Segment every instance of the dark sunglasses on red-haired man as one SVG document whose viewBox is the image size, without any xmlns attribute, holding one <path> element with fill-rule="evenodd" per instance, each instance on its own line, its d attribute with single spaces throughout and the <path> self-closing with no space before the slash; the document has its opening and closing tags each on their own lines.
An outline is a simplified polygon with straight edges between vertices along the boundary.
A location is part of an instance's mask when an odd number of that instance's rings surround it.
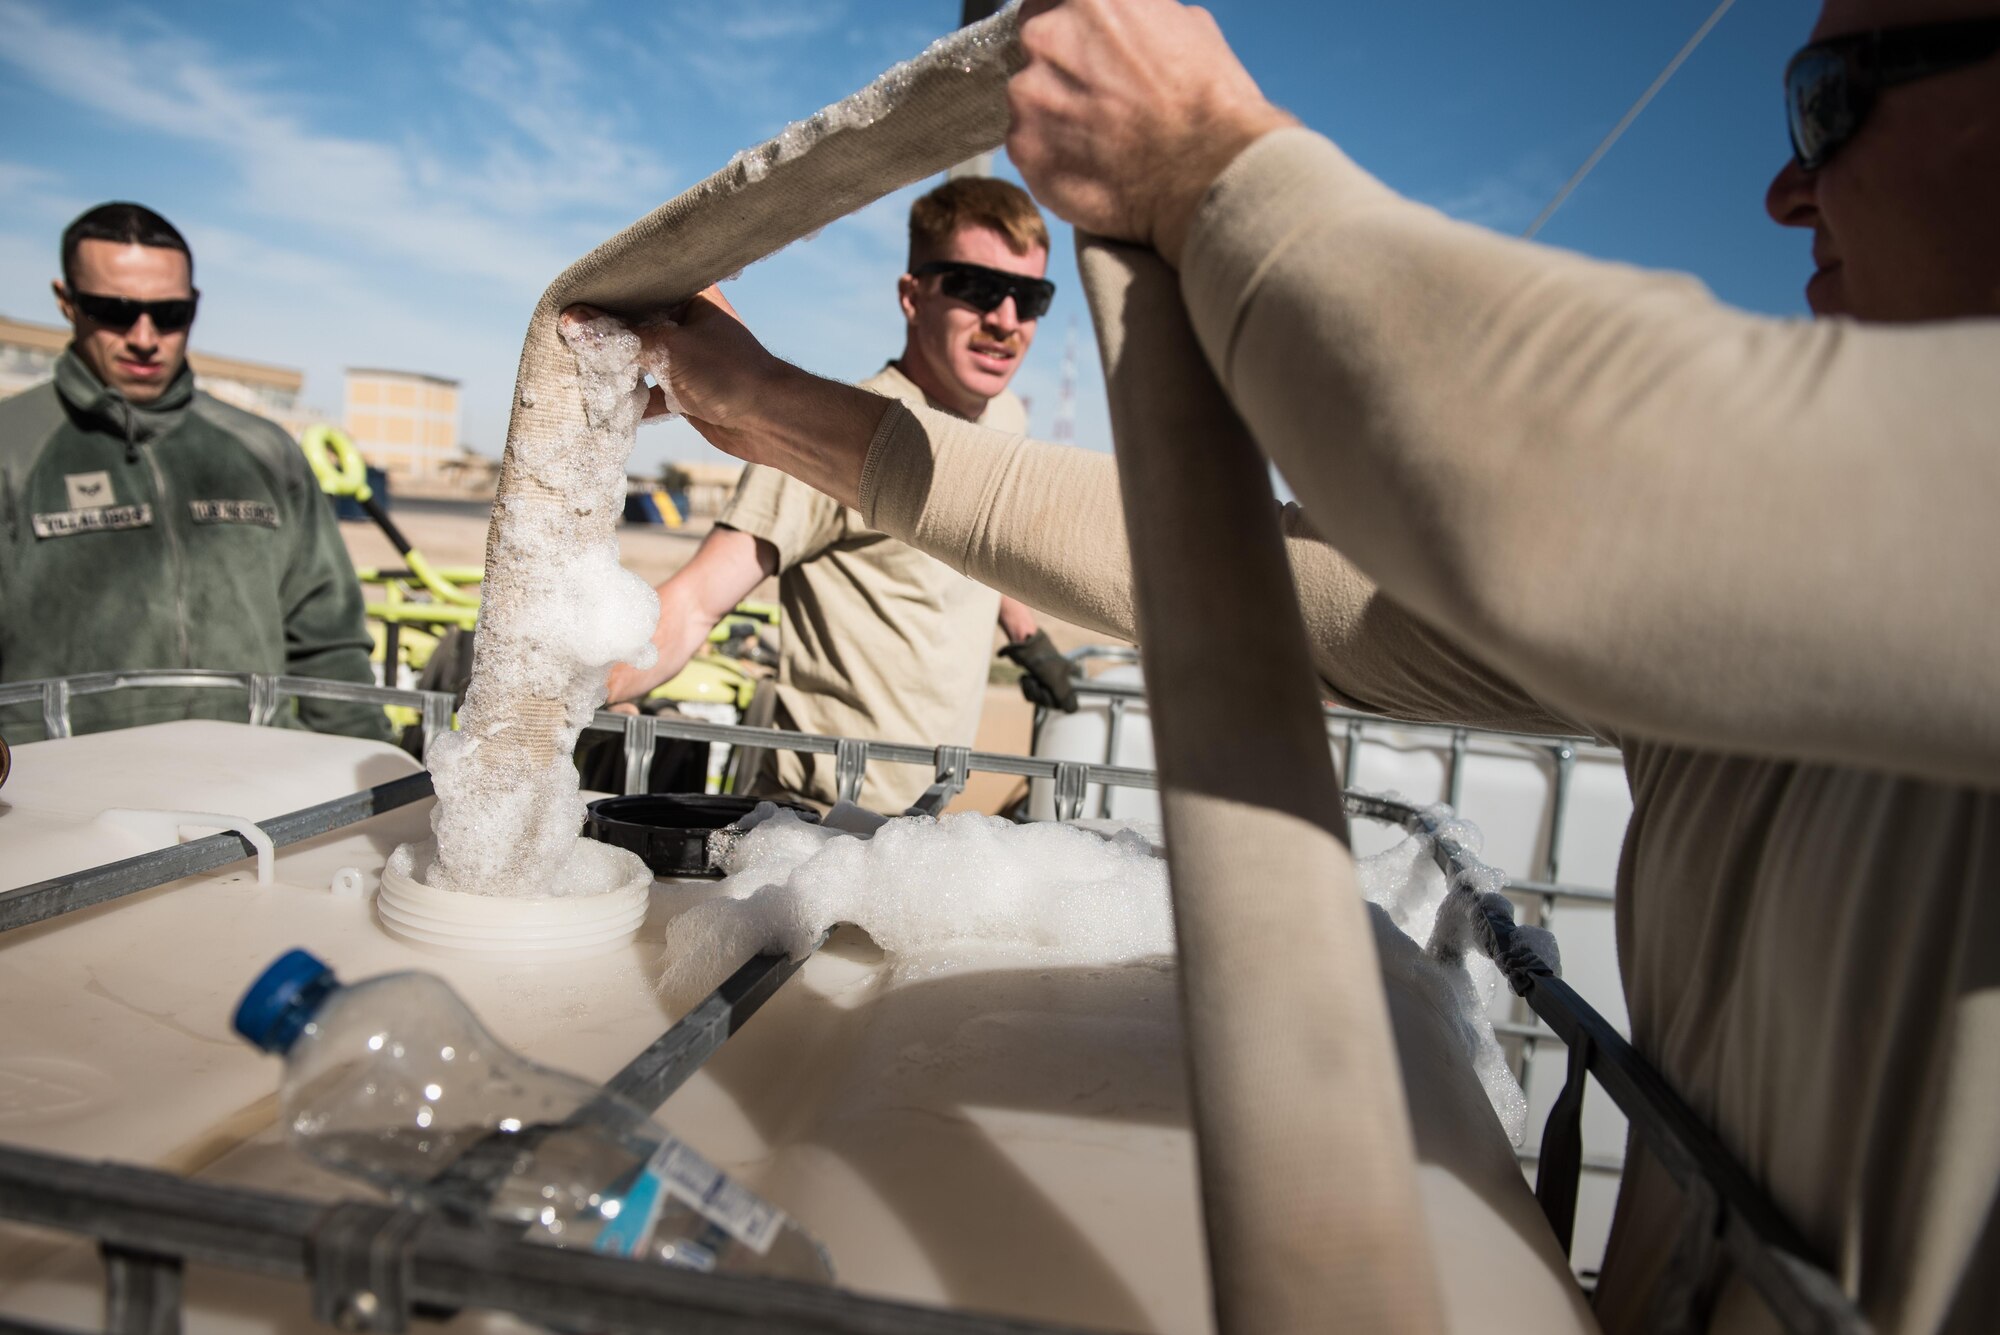
<svg viewBox="0 0 2000 1335">
<path fill-rule="evenodd" d="M 994 311 L 1010 296 L 1014 297 L 1017 318 L 1024 322 L 1036 320 L 1047 312 L 1055 292 L 1055 284 L 1049 281 L 959 261 L 934 261 L 917 266 L 910 272 L 914 278 L 940 274 L 940 289 L 946 297 L 962 301 L 983 313 Z"/>
</svg>

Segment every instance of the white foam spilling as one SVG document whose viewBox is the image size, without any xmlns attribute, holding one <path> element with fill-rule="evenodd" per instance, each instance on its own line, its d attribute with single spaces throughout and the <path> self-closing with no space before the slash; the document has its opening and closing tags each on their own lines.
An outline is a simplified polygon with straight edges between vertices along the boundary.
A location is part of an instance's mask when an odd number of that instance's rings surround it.
<svg viewBox="0 0 2000 1335">
<path fill-rule="evenodd" d="M 714 898 L 683 912 L 669 925 L 665 989 L 677 993 L 762 951 L 804 956 L 837 923 L 861 926 L 901 969 L 920 971 L 946 967 L 968 952 L 994 946 L 1036 963 L 1112 963 L 1171 956 L 1174 948 L 1165 863 L 1146 834 L 1128 829 L 1107 835 L 1056 823 L 1020 825 L 976 813 L 894 819 L 866 839 L 820 827 L 783 812 L 744 835 L 726 857 L 727 878 Z"/>
<path fill-rule="evenodd" d="M 640 366 L 662 397 L 665 411 L 669 416 L 682 416 L 684 411 L 673 391 L 670 378 L 670 359 L 664 349 L 656 347 L 642 351 Z M 663 326 L 673 327 L 674 321 L 663 318 L 643 327 Z"/>
<path fill-rule="evenodd" d="M 640 338 L 614 319 L 603 317 L 561 328 L 577 360 L 585 426 L 550 440 L 517 443 L 512 464 L 540 494 L 515 503 L 544 507 L 535 521 L 502 526 L 488 561 L 505 568 L 514 592 L 504 612 L 482 617 L 478 669 L 459 714 L 459 730 L 436 738 L 426 755 L 438 798 L 431 821 L 437 849 L 415 865 L 416 878 L 433 888 L 482 894 L 539 897 L 604 893 L 620 883 L 577 849 L 585 809 L 572 756 L 577 737 L 603 702 L 606 670 L 614 661 L 649 665 L 659 600 L 645 579 L 620 568 L 612 521 L 624 502 L 625 468 L 648 397 L 642 378 Z M 554 752 L 535 758 L 511 757 L 507 764 L 475 763 L 475 755 L 519 725 L 507 702 L 541 700 L 560 710 Z M 549 515 L 549 496 L 560 498 L 562 508 Z"/>
<path fill-rule="evenodd" d="M 847 922 L 863 928 L 903 974 L 929 972 L 993 952 L 1004 952 L 1012 967 L 1156 961 L 1168 965 L 1176 949 L 1166 867 L 1155 832 L 1143 826 L 1087 828 L 1050 822 L 1019 825 L 976 813 L 891 819 L 865 838 L 780 814 L 741 835 L 721 858 L 728 875 L 713 898 L 688 909 L 669 923 L 662 990 L 679 997 L 700 996 L 743 961 L 760 952 L 805 956 L 833 926 Z M 1526 1102 L 1504 1059 L 1485 1009 L 1500 975 L 1482 956 L 1444 964 L 1425 951 L 1446 887 L 1421 838 L 1414 836 L 1359 865 L 1385 975 L 1453 1021 L 1504 1130 L 1517 1145 L 1525 1131 Z M 1477 848 L 1478 831 L 1461 823 L 1452 830 L 1468 848 Z"/>
<path fill-rule="evenodd" d="M 1381 951 L 1385 974 L 1395 967 L 1417 985 L 1439 990 L 1440 1009 L 1455 1018 L 1465 1038 L 1475 1071 L 1511 1141 L 1519 1146 L 1526 1131 L 1527 1102 L 1494 1032 L 1489 1009 L 1502 978 L 1499 968 L 1483 954 L 1469 948 L 1468 922 L 1460 910 L 1471 901 L 1462 896 L 1452 901 L 1452 912 L 1445 913 L 1450 885 L 1432 857 L 1433 838 L 1416 832 L 1392 847 L 1356 863 L 1362 896 L 1382 910 L 1401 933 L 1424 950 L 1413 952 Z M 1477 827 L 1439 805 L 1425 813 L 1438 819 L 1438 834 L 1477 854 L 1483 838 Z M 1483 870 L 1492 882 L 1471 887 L 1478 891 L 1497 893 L 1505 884 L 1505 876 L 1489 868 Z"/>
</svg>

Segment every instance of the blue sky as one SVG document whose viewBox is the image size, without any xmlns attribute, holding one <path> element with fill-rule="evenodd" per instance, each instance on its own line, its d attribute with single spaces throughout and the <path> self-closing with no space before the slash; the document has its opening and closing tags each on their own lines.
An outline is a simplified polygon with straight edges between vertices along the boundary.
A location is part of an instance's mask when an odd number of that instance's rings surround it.
<svg viewBox="0 0 2000 1335">
<path fill-rule="evenodd" d="M 57 234 L 70 217 L 105 198 L 133 198 L 159 209 L 191 236 L 204 300 L 196 347 L 304 368 L 308 400 L 338 414 L 343 365 L 391 365 L 463 381 L 465 440 L 497 455 L 522 331 L 537 294 L 567 261 L 756 143 L 917 51 L 956 22 L 959 0 L 481 0 L 229 1 L 145 7 L 74 0 L 0 0 L 0 313 L 52 323 Z M 1459 217 L 1512 232 L 1524 227 L 1715 5 L 1713 0 L 1592 1 L 1405 0 L 1397 5 L 1216 0 L 1214 14 L 1263 89 L 1397 188 Z M 1802 314 L 1809 244 L 1763 217 L 1762 189 L 1786 152 L 1777 76 L 1817 12 L 1812 0 L 1744 0 L 1545 230 L 1543 240 L 1600 256 L 1695 273 L 1729 301 L 1779 315 Z M 744 273 L 729 294 L 774 350 L 821 374 L 859 379 L 901 348 L 894 289 L 909 190 Z M 1055 416 L 1061 343 L 1071 318 L 1086 322 L 1065 228 L 1058 228 L 1051 273 L 1061 290 L 1017 383 L 1042 434 Z M 1089 337 L 1082 337 L 1076 438 L 1109 447 L 1101 392 Z M 681 423 L 642 432 L 637 463 L 706 450 Z"/>
</svg>

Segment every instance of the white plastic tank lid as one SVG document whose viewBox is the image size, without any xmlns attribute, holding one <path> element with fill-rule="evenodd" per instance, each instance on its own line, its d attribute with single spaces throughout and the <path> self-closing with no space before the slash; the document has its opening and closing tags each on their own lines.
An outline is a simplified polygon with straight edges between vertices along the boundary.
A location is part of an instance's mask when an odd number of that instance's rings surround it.
<svg viewBox="0 0 2000 1335">
<path fill-rule="evenodd" d="M 411 870 L 427 860 L 428 844 L 399 846 L 385 867 L 376 901 L 378 919 L 387 933 L 428 950 L 447 955 L 535 962 L 583 958 L 612 951 L 632 940 L 646 916 L 653 876 L 640 859 L 624 850 L 580 838 L 572 865 L 582 861 L 585 881 L 611 888 L 562 896 L 502 896 L 440 890 L 415 881 Z"/>
</svg>

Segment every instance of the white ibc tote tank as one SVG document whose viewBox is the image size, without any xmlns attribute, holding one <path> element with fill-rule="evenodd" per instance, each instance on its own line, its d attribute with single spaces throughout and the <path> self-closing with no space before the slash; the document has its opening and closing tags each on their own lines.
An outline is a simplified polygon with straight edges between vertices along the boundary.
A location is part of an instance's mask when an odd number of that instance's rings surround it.
<svg viewBox="0 0 2000 1335">
<path fill-rule="evenodd" d="M 1147 703 L 1142 695 L 1116 697 L 1090 687 L 1143 689 L 1143 673 L 1136 663 L 1120 663 L 1079 684 L 1079 708 L 1073 713 L 1048 710 L 1036 735 L 1034 753 L 1039 758 L 1102 763 L 1151 770 L 1156 764 Z M 1086 817 L 1159 822 L 1160 812 L 1156 793 L 1147 789 L 1112 787 L 1107 806 L 1104 784 L 1088 785 L 1080 813 Z M 1039 779 L 1031 781 L 1029 815 L 1036 821 L 1056 818 L 1053 780 Z"/>
<path fill-rule="evenodd" d="M 1578 740 L 1536 739 L 1335 714 L 1328 717 L 1329 740 L 1346 785 L 1422 803 L 1447 802 L 1484 834 L 1482 861 L 1508 872 L 1513 885 L 1554 883 L 1595 897 L 1513 892 L 1519 921 L 1548 926 L 1560 939 L 1564 979 L 1624 1034 L 1629 1031 L 1617 960 L 1610 892 L 1632 801 L 1617 751 Z M 1071 655 L 1079 670 L 1096 661 L 1113 664 L 1078 683 L 1079 707 L 1073 714 L 1047 711 L 1033 745 L 1037 758 L 1152 769 L 1156 762 L 1142 670 L 1131 649 L 1092 647 Z M 1597 1270 L 1609 1227 L 1626 1137 L 1626 1120 L 1608 1098 L 1587 1099 L 1584 1115 L 1585 1171 L 1580 1185 L 1573 1261 L 1581 1273 Z M 1523 1159 L 1532 1170 L 1543 1124 L 1566 1075 L 1566 1050 L 1558 1041 L 1523 1043 L 1517 1035 L 1509 1046 L 1530 1105 Z M 1156 792 L 1093 784 L 1086 789 L 1080 816 L 1156 822 L 1161 818 Z M 1350 826 L 1357 858 L 1378 854 L 1401 840 L 1401 831 L 1372 820 Z M 1488 1011 L 1497 1025 L 1524 1027 L 1531 1017 L 1503 987 Z M 1055 819 L 1053 780 L 1031 782 L 1029 818 Z M 1230 709 L 1230 690 L 1222 683 L 1215 693 L 1215 708 Z"/>
</svg>

